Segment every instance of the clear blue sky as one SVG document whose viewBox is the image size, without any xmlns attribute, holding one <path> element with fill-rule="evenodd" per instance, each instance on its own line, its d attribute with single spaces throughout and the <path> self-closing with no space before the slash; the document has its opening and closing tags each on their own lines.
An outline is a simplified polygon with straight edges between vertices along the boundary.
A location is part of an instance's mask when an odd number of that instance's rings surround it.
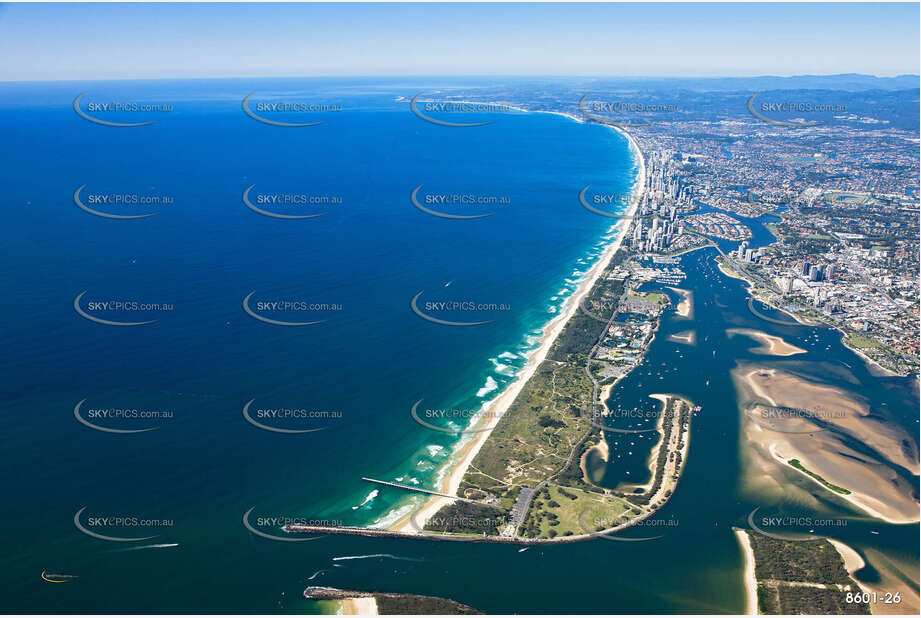
<svg viewBox="0 0 921 618">
<path fill-rule="evenodd" d="M 858 4 L 384 4 L 8 4 L 0 6 L 0 80 L 41 80 L 181 77 L 387 75 L 511 75 L 710 76 L 866 73 L 884 76 L 919 72 L 919 4 Z"/>
</svg>

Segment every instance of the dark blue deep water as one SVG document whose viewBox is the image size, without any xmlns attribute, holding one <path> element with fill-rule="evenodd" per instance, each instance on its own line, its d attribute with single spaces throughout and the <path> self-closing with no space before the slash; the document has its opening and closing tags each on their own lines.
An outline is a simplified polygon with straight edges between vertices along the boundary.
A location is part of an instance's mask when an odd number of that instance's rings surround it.
<svg viewBox="0 0 921 618">
<path fill-rule="evenodd" d="M 279 534 L 279 521 L 295 517 L 371 525 L 405 505 L 405 492 L 368 485 L 363 476 L 433 487 L 456 439 L 413 423 L 409 408 L 420 399 L 433 408 L 474 410 L 511 382 L 540 335 L 610 237 L 611 220 L 591 214 L 577 201 L 580 189 L 625 194 L 637 172 L 624 138 L 610 130 L 551 115 L 496 111 L 434 115 L 452 122 L 491 122 L 467 129 L 425 122 L 408 110 L 411 96 L 457 85 L 451 82 L 265 80 L 30 84 L 0 86 L 0 126 L 6 158 L 0 172 L 3 185 L 0 355 L 3 510 L 2 610 L 14 613 L 289 613 L 330 611 L 299 597 L 307 584 L 445 596 L 491 613 L 737 613 L 743 611 L 742 556 L 731 527 L 744 526 L 751 509 L 796 510 L 742 492 L 738 404 L 729 372 L 738 362 L 755 360 L 750 339 L 726 336 L 726 328 L 757 328 L 807 350 L 807 354 L 776 362 L 782 369 L 866 395 L 887 419 L 917 433 L 917 381 L 873 376 L 831 329 L 774 325 L 749 312 L 744 282 L 720 274 L 711 248 L 681 256 L 695 312 L 687 319 L 668 309 L 644 362 L 612 391 L 613 406 L 649 407 L 651 392 L 679 393 L 703 408 L 693 419 L 688 460 L 675 495 L 655 517 L 676 523 L 660 540 L 638 543 L 595 541 L 519 551 L 515 546 L 349 537 L 285 543 L 262 538 L 243 527 L 243 513 L 260 532 Z M 917 563 L 918 527 L 874 523 L 827 496 L 822 514 L 848 518 L 848 525 L 830 532 L 862 551 L 873 547 L 901 564 Z M 324 109 L 263 114 L 280 122 L 324 122 L 306 127 L 276 127 L 247 117 L 240 102 L 253 91 L 252 103 L 306 102 Z M 172 106 L 172 111 L 108 111 L 89 106 L 109 101 Z M 98 125 L 77 115 L 72 105 L 81 92 L 80 111 L 113 122 L 159 122 L 131 128 Z M 425 321 L 409 308 L 417 294 L 421 308 L 441 320 L 488 323 L 460 328 Z M 105 204 L 101 196 L 169 197 L 158 204 Z M 409 197 L 418 186 L 420 204 L 447 215 L 491 215 L 473 219 L 441 218 L 416 208 Z M 286 220 L 255 213 L 242 200 L 248 187 L 251 204 L 274 214 L 323 216 Z M 285 435 L 246 422 L 242 409 L 250 401 L 251 418 L 275 429 L 320 431 Z M 764 220 L 750 220 L 756 245 L 771 242 Z M 269 320 L 318 324 L 285 327 L 250 317 L 242 306 L 248 296 L 253 312 Z M 76 190 L 81 204 L 104 214 L 155 216 L 122 220 L 92 215 L 74 203 Z M 101 540 L 78 531 L 74 520 L 89 532 L 122 538 L 155 537 L 131 542 Z M 698 345 L 687 346 L 668 337 L 694 329 Z M 151 431 L 123 434 L 94 430 L 74 418 L 110 429 Z M 42 581 L 43 574 L 78 576 L 61 584 Z M 82 316 L 98 319 L 149 324 L 113 327 Z M 115 409 L 129 418 L 104 418 L 98 411 Z M 279 419 L 267 414 L 274 410 L 304 412 Z M 444 311 L 441 302 L 461 302 L 465 309 Z"/>
<path fill-rule="evenodd" d="M 288 544 L 256 538 L 241 525 L 241 515 L 320 518 L 367 525 L 388 515 L 406 495 L 396 491 L 374 492 L 361 476 L 433 485 L 457 438 L 416 425 L 408 412 L 419 398 L 433 407 L 475 409 L 506 385 L 604 243 L 612 221 L 585 211 L 577 199 L 582 186 L 622 193 L 632 186 L 636 168 L 623 137 L 604 127 L 583 125 L 558 116 L 503 111 L 439 116 L 458 122 L 491 121 L 490 125 L 458 129 L 426 122 L 411 113 L 406 99 L 440 84 L 265 80 L 7 85 L 0 94 L 0 122 L 4 138 L 2 284 L 12 301 L 2 305 L 3 475 L 6 487 L 3 573 L 6 611 L 200 611 L 269 612 L 291 608 L 301 582 L 339 554 L 362 553 L 351 539 Z M 240 100 L 255 90 L 252 102 L 304 101 L 338 109 L 261 115 L 287 122 L 325 121 L 317 126 L 279 128 L 244 115 Z M 410 300 L 422 291 L 421 301 L 460 301 L 501 306 L 502 310 L 433 312 L 450 321 L 493 321 L 478 327 L 451 327 L 425 321 L 410 311 Z M 252 418 L 259 408 L 331 412 L 336 416 L 262 420 L 275 428 L 323 430 L 295 435 L 263 431 L 244 421 L 241 409 L 252 399 Z M 77 403 L 84 419 L 103 409 L 167 411 L 169 419 L 97 418 L 96 425 L 123 430 L 157 428 L 144 433 L 118 434 L 93 430 L 74 418 Z M 415 208 L 409 194 L 421 184 L 419 196 L 465 196 L 488 203 L 432 205 L 446 214 L 492 214 L 469 220 L 439 218 Z M 104 534 L 133 538 L 158 535 L 147 543 L 117 543 L 89 537 L 75 529 L 74 514 L 85 506 L 79 521 Z M 241 301 L 252 292 L 251 305 L 269 319 L 323 323 L 291 328 L 258 321 L 245 313 Z M 101 102 L 172 106 L 170 111 L 104 111 Z M 242 194 L 251 185 L 250 203 L 278 214 L 323 216 L 292 220 L 262 216 L 243 205 Z M 102 525 L 94 517 L 162 519 L 158 526 Z M 77 115 L 72 104 L 80 93 L 79 110 L 108 122 L 158 122 L 138 127 L 101 126 Z M 42 572 L 79 575 L 79 582 L 52 587 L 39 577 Z M 274 300 L 323 306 L 315 311 L 272 311 Z M 75 297 L 79 308 L 94 317 L 119 322 L 156 321 L 133 327 L 99 324 L 77 314 Z M 96 216 L 77 207 L 74 192 L 82 205 L 105 214 L 154 216 L 129 220 Z M 296 196 L 280 207 L 262 198 L 273 195 Z M 130 203 L 134 198 L 160 197 L 160 204 Z M 303 196 L 328 200 L 322 205 L 297 203 Z M 125 309 L 98 308 L 106 301 L 126 303 Z M 156 309 L 131 311 L 133 303 L 153 303 Z M 119 194 L 128 204 L 100 201 Z"/>
</svg>

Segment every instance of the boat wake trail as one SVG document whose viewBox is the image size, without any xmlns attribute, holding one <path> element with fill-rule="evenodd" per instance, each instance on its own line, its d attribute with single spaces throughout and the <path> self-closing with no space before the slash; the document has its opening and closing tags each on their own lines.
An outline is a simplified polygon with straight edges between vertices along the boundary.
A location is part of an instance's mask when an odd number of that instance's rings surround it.
<svg viewBox="0 0 921 618">
<path fill-rule="evenodd" d="M 382 553 L 377 554 L 335 557 L 331 559 L 334 561 L 354 560 L 380 558 L 387 558 L 397 560 L 415 562 L 425 562 L 421 559 L 408 557 L 398 556 L 392 554 Z"/>
<path fill-rule="evenodd" d="M 166 543 L 164 544 L 154 544 L 138 546 L 112 550 L 108 553 L 118 553 L 145 549 L 162 548 L 167 548 L 178 547 L 180 543 Z"/>
</svg>

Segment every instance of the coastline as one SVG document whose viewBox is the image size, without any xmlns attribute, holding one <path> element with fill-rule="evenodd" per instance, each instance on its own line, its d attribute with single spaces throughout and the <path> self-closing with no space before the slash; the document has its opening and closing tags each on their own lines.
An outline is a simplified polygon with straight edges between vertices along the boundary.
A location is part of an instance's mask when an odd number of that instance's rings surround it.
<svg viewBox="0 0 921 618">
<path fill-rule="evenodd" d="M 896 576 L 886 567 L 881 564 L 873 565 L 880 578 L 877 582 L 870 584 L 857 579 L 855 573 L 866 566 L 866 561 L 852 546 L 835 539 L 828 538 L 829 543 L 837 550 L 843 560 L 845 569 L 850 577 L 857 585 L 861 591 L 871 596 L 871 600 L 869 604 L 871 614 L 891 615 L 905 615 L 918 614 L 919 604 L 918 592 Z M 886 595 L 897 591 L 903 596 L 900 603 L 885 603 Z"/>
<path fill-rule="evenodd" d="M 885 514 L 864 502 L 874 498 L 853 490 L 848 494 L 843 494 L 832 492 L 824 484 L 803 471 L 789 464 L 790 459 L 804 458 L 804 455 L 797 453 L 795 457 L 787 458 L 778 452 L 776 443 L 771 443 L 768 450 L 771 456 L 786 469 L 791 469 L 808 481 L 837 497 L 847 502 L 859 510 L 886 523 L 899 525 L 908 524 L 916 524 L 920 520 L 913 518 L 897 517 Z M 874 500 L 882 504 L 880 500 Z"/>
<path fill-rule="evenodd" d="M 553 344 L 565 326 L 576 313 L 580 304 L 599 280 L 613 257 L 622 246 L 629 224 L 629 219 L 622 219 L 613 227 L 618 227 L 615 237 L 585 276 L 574 292 L 566 299 L 563 312 L 554 317 L 544 329 L 538 347 L 529 354 L 527 362 L 515 379 L 492 400 L 485 402 L 476 422 L 467 429 L 476 428 L 483 422 L 492 422 L 492 427 L 485 431 L 479 431 L 472 440 L 460 445 L 445 466 L 438 491 L 450 495 L 456 495 L 461 482 L 469 467 L 497 424 L 544 360 Z M 396 532 L 421 533 L 420 527 L 443 507 L 453 503 L 454 499 L 436 496 L 424 500 L 423 504 L 402 515 L 385 529 Z M 645 190 L 646 182 L 646 164 L 641 150 L 632 135 L 618 127 L 610 127 L 625 137 L 638 171 L 632 190 L 632 200 L 625 213 L 626 218 L 634 215 Z M 580 123 L 585 121 L 572 115 L 560 112 L 540 112 L 564 116 Z M 416 525 L 415 520 L 421 521 L 421 526 Z"/>
<path fill-rule="evenodd" d="M 367 597 L 353 597 L 340 600 L 340 609 L 337 615 L 378 615 L 377 601 L 375 597 L 371 596 Z"/>
<path fill-rule="evenodd" d="M 763 299 L 755 296 L 755 284 L 741 273 L 728 270 L 721 261 L 717 259 L 717 266 L 724 275 L 745 281 L 747 285 L 747 291 L 751 299 L 757 299 L 790 317 L 800 325 L 810 327 L 823 326 L 834 329 L 841 333 L 841 345 L 854 353 L 864 361 L 870 372 L 886 377 L 910 377 L 913 372 L 901 373 L 885 367 L 862 350 L 848 343 L 848 334 L 840 325 L 831 323 L 821 320 L 815 323 L 808 321 L 802 317 Z"/>
<path fill-rule="evenodd" d="M 741 547 L 745 561 L 744 574 L 744 582 L 746 594 L 746 600 L 745 615 L 758 615 L 757 598 L 757 582 L 755 574 L 755 559 L 747 531 L 740 529 L 734 529 L 734 532 Z"/>
<path fill-rule="evenodd" d="M 833 327 L 841 333 L 841 344 L 845 347 L 853 352 L 858 356 L 863 359 L 868 366 L 868 369 L 873 375 L 874 371 L 885 377 L 908 377 L 912 373 L 899 373 L 885 367 L 865 353 L 864 351 L 847 343 L 848 334 L 845 330 L 838 326 Z"/>
</svg>

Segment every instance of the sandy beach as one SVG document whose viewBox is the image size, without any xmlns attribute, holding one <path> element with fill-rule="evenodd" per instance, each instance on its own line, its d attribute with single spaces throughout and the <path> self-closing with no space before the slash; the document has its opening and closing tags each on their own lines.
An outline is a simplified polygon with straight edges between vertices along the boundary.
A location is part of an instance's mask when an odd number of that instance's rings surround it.
<svg viewBox="0 0 921 618">
<path fill-rule="evenodd" d="M 367 597 L 360 597 L 344 599 L 340 601 L 340 610 L 337 615 L 378 615 L 377 602 L 372 595 Z"/>
<path fill-rule="evenodd" d="M 919 464 L 917 453 L 907 454 L 901 444 L 910 437 L 904 429 L 891 423 L 886 423 L 871 415 L 866 401 L 859 396 L 835 387 L 815 383 L 774 368 L 762 368 L 756 365 L 748 365 L 733 371 L 733 375 L 746 392 L 773 405 L 811 411 L 825 422 L 833 424 L 872 448 L 892 462 L 915 474 L 919 474 Z"/>
<path fill-rule="evenodd" d="M 919 518 L 919 504 L 912 496 L 912 487 L 892 468 L 894 463 L 910 470 L 918 464 L 915 458 L 907 456 L 901 447 L 904 431 L 868 416 L 864 403 L 841 389 L 812 383 L 779 370 L 746 366 L 732 370 L 733 378 L 739 389 L 743 422 L 742 449 L 747 460 L 746 481 L 772 486 L 784 495 L 799 494 L 800 498 L 813 501 L 812 493 L 835 497 L 876 518 L 892 523 L 916 523 Z M 794 414 L 789 417 L 770 418 L 765 422 L 758 422 L 744 413 L 750 403 L 759 401 L 794 410 L 811 410 L 823 420 L 873 448 L 882 457 L 878 458 L 856 451 L 835 431 L 824 431 L 805 415 Z M 847 489 L 850 493 L 833 492 L 821 482 L 789 464 L 795 458 L 803 467 L 834 485 Z M 797 474 L 805 483 L 790 483 L 791 474 Z"/>
<path fill-rule="evenodd" d="M 757 600 L 757 584 L 755 572 L 755 560 L 749 537 L 746 531 L 739 529 L 735 529 L 734 532 L 742 549 L 745 561 L 744 576 L 744 581 L 746 593 L 746 602 L 745 615 L 758 615 Z"/>
<path fill-rule="evenodd" d="M 856 550 L 841 541 L 829 538 L 828 540 L 839 553 L 844 561 L 845 569 L 862 591 L 876 595 L 877 602 L 870 602 L 871 614 L 909 615 L 918 613 L 919 605 L 919 595 L 914 589 L 890 571 L 888 567 L 879 559 L 881 555 L 875 556 L 873 567 L 878 573 L 879 581 L 872 585 L 857 580 L 853 575 L 867 564 Z M 898 591 L 901 595 L 901 603 L 884 603 L 885 595 Z"/>
<path fill-rule="evenodd" d="M 682 299 L 676 307 L 676 313 L 683 317 L 692 317 L 692 292 L 676 287 L 668 287 L 667 289 L 671 290 L 681 295 Z"/>
<path fill-rule="evenodd" d="M 779 463 L 796 472 L 820 488 L 825 489 L 823 484 L 806 473 L 791 466 L 788 462 L 793 459 L 799 460 L 803 466 L 833 483 L 848 483 L 847 489 L 852 493 L 845 495 L 834 493 L 836 497 L 846 501 L 872 517 L 894 524 L 918 523 L 917 505 L 907 496 L 889 489 L 886 478 L 875 474 L 875 470 L 866 470 L 855 466 L 847 470 L 849 474 L 844 480 L 834 474 L 845 462 L 839 461 L 840 458 L 827 462 L 822 459 L 806 459 L 812 454 L 806 454 L 803 448 L 798 449 L 789 443 L 781 445 L 773 441 L 768 448 L 769 453 Z"/>
<path fill-rule="evenodd" d="M 789 356 L 806 353 L 806 350 L 790 344 L 780 337 L 771 335 L 757 330 L 738 328 L 733 328 L 726 331 L 728 336 L 742 335 L 750 337 L 759 341 L 762 345 L 758 347 L 750 349 L 750 352 L 757 354 L 777 356 Z"/>
<path fill-rule="evenodd" d="M 483 413 L 477 414 L 495 427 L 539 366 L 544 360 L 553 344 L 567 323 L 578 310 L 579 305 L 599 279 L 614 255 L 621 248 L 630 220 L 622 220 L 617 223 L 616 237 L 584 277 L 583 281 L 569 298 L 562 313 L 552 320 L 544 330 L 538 348 L 531 353 L 525 365 L 514 381 L 510 384 L 494 399 L 484 404 Z M 463 444 L 452 456 L 438 491 L 455 496 L 464 474 L 491 433 L 491 429 L 474 434 L 474 438 Z M 412 520 L 418 521 L 421 527 L 443 507 L 454 502 L 449 498 L 432 496 L 412 512 L 406 514 L 389 527 L 390 530 L 413 533 L 420 533 Z M 616 127 L 610 127 L 623 135 L 628 141 L 631 152 L 639 168 L 637 178 L 632 189 L 633 197 L 625 215 L 634 216 L 646 185 L 646 167 L 644 158 L 634 138 L 628 132 Z M 579 122 L 583 121 L 566 113 L 546 112 L 569 117 Z M 477 429 L 484 420 L 477 420 L 473 427 Z"/>
<path fill-rule="evenodd" d="M 841 556 L 844 562 L 845 570 L 851 575 L 865 566 L 865 562 L 854 549 L 842 542 L 829 538 L 828 540 L 835 548 Z"/>
<path fill-rule="evenodd" d="M 667 340 L 688 345 L 696 345 L 696 330 L 688 330 L 680 332 L 669 335 Z"/>
</svg>

